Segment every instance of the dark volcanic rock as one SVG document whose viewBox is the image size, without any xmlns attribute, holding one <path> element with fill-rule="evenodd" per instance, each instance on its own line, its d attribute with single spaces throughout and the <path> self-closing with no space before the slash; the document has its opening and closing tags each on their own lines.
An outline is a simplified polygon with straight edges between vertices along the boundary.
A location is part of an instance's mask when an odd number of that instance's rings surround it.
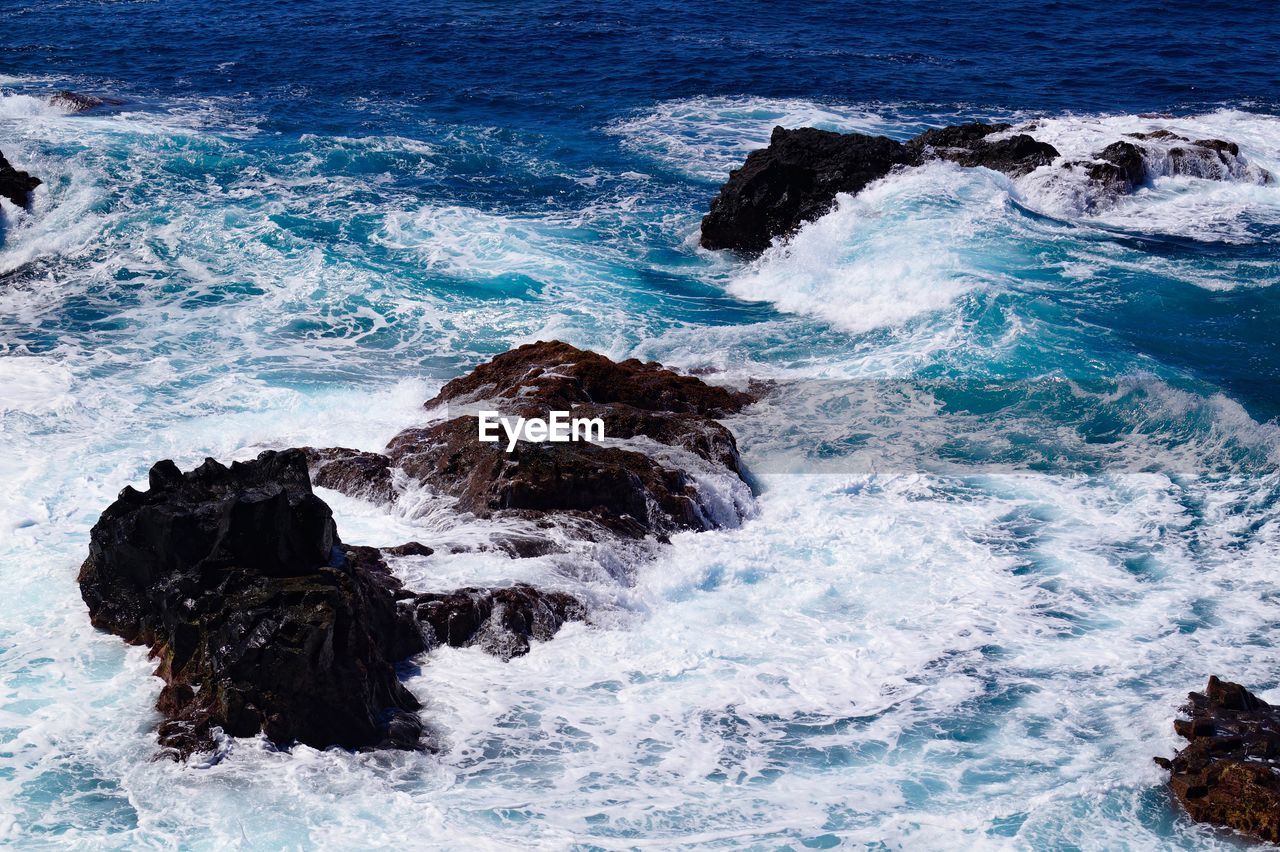
<svg viewBox="0 0 1280 852">
<path fill-rule="evenodd" d="M 550 639 L 565 621 L 584 618 L 584 606 L 570 595 L 523 586 L 421 595 L 406 589 L 384 562 L 385 555 L 428 556 L 433 549 L 416 541 L 383 550 L 342 544 L 327 505 L 312 493 L 311 475 L 318 485 L 381 501 L 397 500 L 392 473 L 456 498 L 459 509 L 483 516 L 503 514 L 525 522 L 491 541 L 494 548 L 518 557 L 559 552 L 575 536 L 595 542 L 618 536 L 641 538 L 735 522 L 726 512 L 746 513 L 750 498 L 732 434 L 713 419 L 740 411 L 755 397 L 633 359 L 620 362 L 555 341 L 520 347 L 447 384 L 428 407 L 482 405 L 510 416 L 544 416 L 555 409 L 605 421 L 607 439 L 627 442 L 621 447 L 586 441 L 500 443 L 480 442 L 476 417 L 465 414 L 399 434 L 382 454 L 343 448 L 267 451 L 251 462 L 224 466 L 212 460 L 185 474 L 169 461 L 153 466 L 147 492 L 126 488 L 98 521 L 78 580 L 94 625 L 151 649 L 165 684 L 156 706 L 164 714 L 160 741 L 179 757 L 213 747 L 216 727 L 237 738 L 263 733 L 274 742 L 347 747 L 417 747 L 422 731 L 416 699 L 396 679 L 395 663 L 424 650 L 427 640 L 480 647 L 505 659 L 528 652 L 532 640 Z M 704 506 L 699 488 L 713 475 L 715 502 Z"/>
<path fill-rule="evenodd" d="M 1239 149 L 1236 144 L 1219 140 L 1200 140 L 1184 145 L 1174 146 L 1167 151 L 1168 163 L 1167 174 L 1174 176 L 1186 176 L 1212 180 L 1226 180 L 1242 174 L 1247 167 L 1239 156 Z"/>
<path fill-rule="evenodd" d="M 620 535 L 642 536 L 650 532 L 661 535 L 680 529 L 708 528 L 697 508 L 696 495 L 689 479 L 681 471 L 666 469 L 643 453 L 586 443 L 520 443 L 509 453 L 501 443 L 483 443 L 478 440 L 478 420 L 462 416 L 425 429 L 402 432 L 387 448 L 392 461 L 411 477 L 458 499 L 458 508 L 486 518 L 499 511 L 522 510 L 532 513 L 581 513 Z"/>
<path fill-rule="evenodd" d="M 505 660 L 528 653 L 531 640 L 550 640 L 565 622 L 585 619 L 585 610 L 578 600 L 565 593 L 540 591 L 522 583 L 508 588 L 489 589 L 467 588 L 444 594 L 421 594 L 416 599 L 418 618 L 431 629 L 431 639 L 456 647 L 476 646 Z"/>
<path fill-rule="evenodd" d="M 830 211 L 839 192 L 854 193 L 899 167 L 912 167 L 940 158 L 967 167 L 985 167 L 1016 178 L 1054 163 L 1081 168 L 1104 200 L 1131 192 L 1150 177 L 1183 175 L 1214 180 L 1247 180 L 1270 183 L 1272 175 L 1246 162 L 1233 142 L 1211 139 L 1193 141 L 1166 130 L 1125 134 L 1129 138 L 1111 143 L 1086 162 L 1061 163 L 1058 149 L 1024 132 L 1007 135 L 1011 125 L 972 123 L 928 130 L 903 144 L 885 137 L 834 133 L 808 128 L 791 130 L 775 127 L 768 148 L 751 152 L 742 167 L 731 172 L 702 223 L 701 246 L 710 249 L 731 249 L 747 255 L 760 254 L 777 237 L 789 237 L 803 224 Z M 1097 199 L 1086 205 L 1091 210 Z M 1156 164 L 1150 173 L 1148 163 Z"/>
<path fill-rule="evenodd" d="M 1096 162 L 1087 165 L 1087 172 L 1090 178 L 1096 182 L 1108 192 L 1119 195 L 1131 192 L 1146 179 L 1145 159 L 1141 148 L 1129 142 L 1121 140 L 1109 145 L 1094 155 Z"/>
<path fill-rule="evenodd" d="M 303 447 L 311 473 L 312 481 L 315 486 L 332 489 L 346 495 L 378 502 L 392 502 L 395 496 L 389 460 L 384 455 L 341 447 L 320 449 Z"/>
<path fill-rule="evenodd" d="M 415 541 L 411 541 L 397 546 L 382 548 L 382 552 L 395 556 L 430 556 L 434 553 L 434 549 Z"/>
<path fill-rule="evenodd" d="M 529 411 L 541 413 L 553 409 L 566 410 L 577 404 L 589 403 L 613 405 L 622 404 L 649 411 L 660 411 L 716 417 L 735 413 L 755 400 L 750 394 L 708 384 L 697 377 L 678 374 L 655 362 L 642 362 L 635 358 L 616 363 L 606 357 L 559 341 L 541 341 L 512 349 L 475 368 L 471 373 L 448 382 L 436 397 L 424 404 L 428 409 L 444 404 L 461 404 L 493 399 L 528 403 Z"/>
<path fill-rule="evenodd" d="M 768 148 L 752 151 L 741 168 L 733 170 L 702 222 L 701 245 L 709 249 L 731 249 L 746 254 L 758 254 L 768 247 L 775 236 L 789 236 L 802 224 L 829 212 L 838 192 L 855 193 L 899 166 L 914 166 L 930 159 L 944 159 L 968 166 L 985 166 L 1017 177 L 1057 158 L 1057 150 L 1024 134 L 988 142 L 988 135 L 1008 129 L 1008 125 L 973 123 L 927 131 L 904 144 L 885 137 L 854 133 L 842 134 L 808 128 L 790 130 L 775 126 Z"/>
<path fill-rule="evenodd" d="M 1280 708 L 1268 705 L 1240 685 L 1210 677 L 1205 693 L 1192 693 L 1182 711 L 1188 718 L 1175 720 L 1174 726 L 1178 734 L 1191 742 L 1170 760 L 1157 757 L 1157 762 L 1171 771 L 1169 786 L 1193 819 L 1235 829 L 1274 843 L 1280 841 L 1280 713 Z"/>
<path fill-rule="evenodd" d="M 422 636 L 410 613 L 396 605 L 392 591 L 400 585 L 363 548 L 342 548 L 328 507 L 312 493 L 303 453 L 294 450 L 262 453 L 256 460 L 226 467 L 212 460 L 185 474 L 167 460 L 152 467 L 148 492 L 126 488 L 93 527 L 89 554 L 78 579 L 94 625 L 149 648 L 161 660 L 157 674 L 167 681 L 157 705 L 166 718 L 160 730 L 161 742 L 182 756 L 210 748 L 215 725 L 234 737 L 264 733 L 280 745 L 298 741 L 317 747 L 415 746 L 421 727 L 415 713 L 419 703 L 396 679 L 394 663 L 423 649 Z"/>
<path fill-rule="evenodd" d="M 810 128 L 790 130 L 775 126 L 768 148 L 752 151 L 741 168 L 733 170 L 702 222 L 701 243 L 707 249 L 731 249 L 753 255 L 767 249 L 773 237 L 790 235 L 802 224 L 821 216 L 830 210 L 838 193 L 857 193 L 869 183 L 886 175 L 896 166 L 914 164 L 915 154 L 899 142 L 883 137 L 854 133 L 842 134 Z"/>
<path fill-rule="evenodd" d="M 505 439 L 495 444 L 478 441 L 478 419 L 457 412 L 479 403 L 510 416 L 544 417 L 551 411 L 570 411 L 573 417 L 601 418 L 608 439 L 648 438 L 650 451 L 666 447 L 686 450 L 726 473 L 741 478 L 741 467 L 732 433 L 711 418 L 739 411 L 754 399 L 750 394 L 710 385 L 695 377 L 677 374 L 655 363 L 632 359 L 620 363 L 557 341 L 521 346 L 448 383 L 426 407 L 452 406 L 452 418 L 432 426 L 404 430 L 386 448 L 390 462 L 412 478 L 458 499 L 458 507 L 482 517 L 513 511 L 531 515 L 578 516 L 627 537 L 662 536 L 681 529 L 710 529 L 718 524 L 701 509 L 691 473 L 640 448 L 607 447 L 587 442 L 543 443 L 522 442 L 508 453 Z M 517 555 L 547 550 L 520 545 Z"/>
<path fill-rule="evenodd" d="M 1040 142 L 1025 133 L 989 142 L 987 136 L 1010 129 L 1008 124 L 986 124 L 978 122 L 926 131 L 907 143 L 907 147 L 918 152 L 918 161 L 936 158 L 948 160 L 969 167 L 984 167 L 1016 177 L 1026 174 L 1041 166 L 1050 164 L 1060 155 L 1052 145 Z"/>
<path fill-rule="evenodd" d="M 4 197 L 18 207 L 28 208 L 30 204 L 30 193 L 43 182 L 27 172 L 15 169 L 0 152 L 0 197 Z"/>
<path fill-rule="evenodd" d="M 1171 140 L 1190 141 L 1185 137 L 1181 136 L 1165 129 L 1158 129 L 1158 130 L 1147 132 L 1137 132 L 1125 134 L 1127 137 L 1143 140 Z"/>
</svg>

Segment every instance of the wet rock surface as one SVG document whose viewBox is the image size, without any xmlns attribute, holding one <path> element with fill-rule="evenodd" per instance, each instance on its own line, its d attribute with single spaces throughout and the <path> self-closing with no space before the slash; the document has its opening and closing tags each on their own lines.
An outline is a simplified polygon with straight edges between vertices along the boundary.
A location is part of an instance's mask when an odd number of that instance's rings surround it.
<svg viewBox="0 0 1280 852">
<path fill-rule="evenodd" d="M 388 448 L 391 460 L 412 478 L 458 499 L 457 508 L 487 518 L 501 512 L 521 512 L 531 515 L 570 513 L 590 518 L 618 534 L 633 536 L 709 527 L 699 515 L 692 480 L 681 471 L 666 468 L 643 453 L 585 443 L 518 444 L 510 453 L 499 443 L 482 443 L 477 439 L 478 423 L 475 417 L 459 417 L 427 429 L 401 433 Z"/>
<path fill-rule="evenodd" d="M 1034 125 L 1018 128 L 1008 125 L 977 122 L 928 130 L 905 142 L 857 133 L 841 134 L 809 128 L 787 129 L 775 126 L 768 147 L 749 153 L 742 167 L 732 171 L 701 223 L 701 246 L 711 250 L 729 249 L 751 257 L 764 251 L 776 237 L 788 238 L 802 225 L 827 213 L 834 205 L 838 193 L 854 194 L 897 169 L 918 166 L 932 160 L 945 160 L 967 167 L 986 167 L 1016 179 L 1043 167 L 1066 168 L 1080 167 L 1098 195 L 1106 199 L 1128 194 L 1155 176 L 1188 176 L 1206 179 L 1268 182 L 1272 176 L 1244 161 L 1236 144 L 1225 140 L 1191 140 L 1166 130 L 1129 134 L 1093 153 L 1089 160 L 1065 162 L 1053 145 L 1033 137 Z"/>
<path fill-rule="evenodd" d="M 306 449 L 318 484 L 350 495 L 394 499 L 390 471 L 398 467 L 412 482 L 457 499 L 457 509 L 487 518 L 505 512 L 533 518 L 551 516 L 581 520 L 624 537 L 665 536 L 680 529 L 711 530 L 724 522 L 701 503 L 696 474 L 664 450 L 684 451 L 714 470 L 742 480 L 743 474 L 733 434 L 714 418 L 738 412 L 756 398 L 752 394 L 708 384 L 698 377 L 678 374 L 658 364 L 634 359 L 618 362 L 555 340 L 521 346 L 446 384 L 425 407 L 448 418 L 432 425 L 406 429 L 392 439 L 383 455 L 341 449 Z M 511 416 L 546 417 L 553 411 L 568 411 L 576 418 L 599 418 L 609 440 L 645 439 L 645 447 L 606 446 L 586 441 L 556 443 L 520 442 L 509 452 L 505 435 L 497 443 L 480 442 L 478 418 L 467 412 L 483 407 Z M 513 549 L 514 556 L 549 552 L 527 541 Z"/>
<path fill-rule="evenodd" d="M 1027 174 L 1041 166 L 1051 164 L 1060 154 L 1051 144 L 1038 141 L 1024 133 L 992 139 L 1012 127 L 1007 124 L 988 124 L 976 122 L 926 131 L 911 140 L 903 146 L 915 153 L 913 165 L 932 159 L 943 159 L 968 167 L 984 167 L 1016 177 Z"/>
<path fill-rule="evenodd" d="M 66 90 L 62 90 L 50 97 L 49 103 L 53 106 L 72 113 L 79 113 L 91 111 L 106 106 L 122 106 L 125 102 L 115 98 L 98 96 Z"/>
<path fill-rule="evenodd" d="M 346 495 L 370 500 L 376 502 L 390 502 L 395 496 L 390 461 L 385 455 L 340 447 L 319 449 L 304 446 L 303 450 L 311 473 L 314 486 L 332 489 Z"/>
<path fill-rule="evenodd" d="M 511 587 L 494 589 L 466 588 L 448 593 L 419 595 L 415 597 L 417 617 L 428 629 L 428 640 L 456 647 L 477 647 L 504 660 L 528 653 L 531 640 L 550 640 L 565 622 L 585 620 L 586 610 L 578 600 L 566 593 L 540 591 L 528 585 L 518 584 Z"/>
<path fill-rule="evenodd" d="M 256 460 L 227 467 L 211 460 L 184 474 L 170 461 L 153 466 L 147 492 L 126 488 L 92 528 L 90 553 L 78 579 L 94 625 L 148 648 L 161 661 L 156 673 L 166 681 L 156 706 L 165 715 L 160 741 L 178 757 L 212 748 L 215 726 L 238 738 L 262 733 L 281 746 L 295 741 L 318 747 L 416 746 L 421 727 L 416 715 L 419 703 L 397 679 L 393 664 L 424 649 L 422 635 L 409 611 L 394 601 L 395 578 L 373 569 L 362 551 L 341 545 L 329 508 L 311 492 L 304 455 L 297 450 L 262 453 Z"/>
<path fill-rule="evenodd" d="M 1085 164 L 1089 177 L 1110 193 L 1118 195 L 1130 193 L 1146 179 L 1145 159 L 1141 148 L 1133 143 L 1121 140 L 1108 145 L 1096 154 L 1094 162 Z"/>
<path fill-rule="evenodd" d="M 30 205 L 30 194 L 34 189 L 42 184 L 41 180 L 24 171 L 19 170 L 12 166 L 0 152 L 0 196 L 5 198 L 16 206 L 27 209 Z"/>
<path fill-rule="evenodd" d="M 515 410 L 536 414 L 552 409 L 567 410 L 578 404 L 623 405 L 643 410 L 715 417 L 736 413 L 755 400 L 752 394 L 709 384 L 697 377 L 679 374 L 657 363 L 628 359 L 618 363 L 600 354 L 554 340 L 527 344 L 502 354 L 475 368 L 471 373 L 448 382 L 425 407 L 473 403 L 486 400 L 517 402 Z"/>
<path fill-rule="evenodd" d="M 1274 843 L 1280 842 L 1280 733 L 1280 707 L 1271 706 L 1238 684 L 1211 677 L 1204 693 L 1191 693 L 1181 711 L 1186 717 L 1175 720 L 1175 731 L 1190 742 L 1171 759 L 1156 758 L 1157 762 L 1171 772 L 1169 786 L 1189 815 L 1197 821 L 1228 827 Z"/>
<path fill-rule="evenodd" d="M 768 148 L 752 152 L 742 167 L 733 171 L 702 223 L 701 245 L 710 249 L 733 249 L 750 255 L 764 251 L 774 236 L 790 234 L 801 224 L 816 219 L 830 210 L 838 193 L 856 193 L 897 167 L 916 163 L 916 155 L 911 149 L 886 137 L 854 133 L 842 134 L 811 128 L 787 129 L 775 126 Z"/>
<path fill-rule="evenodd" d="M 426 407 L 445 420 L 401 431 L 382 454 L 338 447 L 266 451 L 252 461 L 223 466 L 212 459 L 186 473 L 167 460 L 152 467 L 147 492 L 126 488 L 95 524 L 79 583 L 94 625 L 151 650 L 165 684 L 156 706 L 164 716 L 159 741 L 177 758 L 215 749 L 217 729 L 237 738 L 262 734 L 283 747 L 295 742 L 318 746 L 419 748 L 423 732 L 418 702 L 395 676 L 397 663 L 437 645 L 478 648 L 506 660 L 529 652 L 532 643 L 552 638 L 565 622 L 586 619 L 586 607 L 573 595 L 520 584 L 423 594 L 407 589 L 388 566 L 387 558 L 430 558 L 437 549 L 416 540 L 384 549 L 342 543 L 328 506 L 311 490 L 314 484 L 384 504 L 402 499 L 396 481 L 453 499 L 450 511 L 517 519 L 478 547 L 520 558 L 562 553 L 565 540 L 661 539 L 677 529 L 707 530 L 742 518 L 709 510 L 698 477 L 719 476 L 751 499 L 732 432 L 713 419 L 738 412 L 756 397 L 637 360 L 619 362 L 552 340 L 520 347 L 445 385 Z M 479 405 L 513 416 L 543 416 L 556 409 L 604 421 L 606 435 L 625 446 L 585 441 L 555 443 L 521 441 L 508 453 L 505 442 L 483 443 L 469 406 Z"/>
</svg>

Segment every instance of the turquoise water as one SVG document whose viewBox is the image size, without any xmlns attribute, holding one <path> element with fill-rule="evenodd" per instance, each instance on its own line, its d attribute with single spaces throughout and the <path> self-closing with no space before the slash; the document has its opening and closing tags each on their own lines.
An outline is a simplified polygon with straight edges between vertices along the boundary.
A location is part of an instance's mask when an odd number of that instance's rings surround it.
<svg viewBox="0 0 1280 852">
<path fill-rule="evenodd" d="M 1170 721 L 1184 694 L 1215 672 L 1275 697 L 1277 519 L 1280 184 L 1164 177 L 1112 207 L 1091 213 L 1071 185 L 935 164 L 886 179 L 753 263 L 698 250 L 697 222 L 723 176 L 778 123 L 907 135 L 958 119 L 1040 120 L 1039 135 L 1070 156 L 1127 132 L 1159 128 L 1238 141 L 1247 160 L 1280 176 L 1272 22 L 1213 19 L 1200 31 L 1071 3 L 1000 20 L 1006 50 L 991 52 L 967 35 L 981 10 L 962 5 L 946 17 L 909 3 L 888 23 L 854 16 L 836 28 L 829 8 L 778 20 L 685 7 L 526 10 L 276 6 L 177 11 L 152 3 L 9 10 L 14 33 L 0 50 L 0 151 L 46 181 L 29 215 L 6 209 L 0 261 L 0 797 L 0 840 L 15 845 L 236 847 L 515 846 L 1233 848 L 1235 840 L 1182 819 L 1150 758 L 1176 747 Z M 517 580 L 566 589 L 591 600 L 599 616 L 506 665 L 472 650 L 437 650 L 408 679 L 444 746 L 440 755 L 274 752 L 257 740 L 228 741 L 217 759 L 186 767 L 153 762 L 156 680 L 144 653 L 91 630 L 74 581 L 96 515 L 159 457 L 187 465 L 301 443 L 379 448 L 446 379 L 515 344 L 554 337 L 617 357 L 649 357 L 723 381 L 774 380 L 774 396 L 729 422 L 762 489 L 755 515 L 736 530 L 677 536 L 669 549 L 515 561 L 474 551 L 396 565 L 421 590 Z M 484 545 L 496 528 L 408 502 L 393 513 L 326 491 L 345 541 Z M 44 100 L 63 86 L 125 97 L 122 108 L 68 116 Z M 1232 60 L 1205 60 L 1205 46 L 1232 37 Z M 1101 32 L 1108 59 L 1078 50 Z M 1154 39 L 1164 68 L 1147 71 Z"/>
</svg>

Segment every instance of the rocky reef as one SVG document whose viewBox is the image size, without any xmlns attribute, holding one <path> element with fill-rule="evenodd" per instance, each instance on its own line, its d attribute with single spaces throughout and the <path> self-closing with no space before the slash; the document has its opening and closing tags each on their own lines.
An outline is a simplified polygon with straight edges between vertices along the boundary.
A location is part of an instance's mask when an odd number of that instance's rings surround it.
<svg viewBox="0 0 1280 852">
<path fill-rule="evenodd" d="M 1181 712 L 1187 716 L 1174 721 L 1175 731 L 1190 742 L 1171 759 L 1156 758 L 1157 763 L 1171 771 L 1169 787 L 1190 816 L 1197 821 L 1228 827 L 1273 843 L 1280 843 L 1280 714 L 1280 709 L 1260 700 L 1241 685 L 1210 677 L 1205 693 L 1191 693 Z"/>
<path fill-rule="evenodd" d="M 9 163 L 2 153 L 0 153 L 0 196 L 5 198 L 15 205 L 21 208 L 28 208 L 30 204 L 30 194 L 37 187 L 41 185 L 42 181 L 25 171 L 18 170 Z"/>
<path fill-rule="evenodd" d="M 1270 175 L 1244 161 L 1235 143 L 1216 139 L 1192 140 L 1166 130 L 1131 134 L 1096 151 L 1089 160 L 1066 160 L 1052 144 L 1034 139 L 1035 125 L 988 124 L 978 122 L 928 130 L 905 142 L 858 133 L 842 134 L 810 128 L 787 129 L 775 126 L 768 147 L 751 152 L 741 168 L 733 170 L 701 223 L 701 246 L 711 250 L 729 249 L 751 257 L 766 250 L 774 238 L 790 236 L 804 223 L 820 217 L 832 208 L 838 193 L 854 194 L 897 169 L 918 166 L 933 160 L 945 160 L 967 167 L 985 167 L 1017 179 L 1043 167 L 1082 173 L 1099 199 L 1128 194 L 1154 176 L 1181 175 L 1217 180 L 1270 180 Z"/>
<path fill-rule="evenodd" d="M 402 481 L 452 498 L 460 518 L 506 516 L 537 520 L 528 534 L 511 536 L 497 547 L 514 557 L 542 555 L 556 548 L 537 532 L 555 527 L 583 537 L 660 538 L 676 529 L 709 529 L 740 519 L 748 504 L 714 507 L 700 490 L 700 477 L 712 473 L 741 485 L 744 502 L 751 500 L 732 433 L 713 418 L 739 411 L 755 397 L 636 360 L 619 362 L 555 341 L 520 347 L 447 384 L 426 406 L 440 422 L 406 430 L 392 440 L 385 454 L 344 448 L 269 450 L 251 461 L 223 465 L 211 459 L 185 474 L 170 460 L 152 466 L 146 492 L 127 487 L 97 521 L 78 582 L 95 626 L 150 649 L 162 678 L 160 742 L 176 758 L 214 749 L 217 729 L 237 738 L 262 734 L 279 745 L 418 748 L 423 734 L 418 702 L 396 677 L 397 663 L 435 646 L 475 647 L 506 660 L 530 652 L 531 642 L 550 640 L 566 622 L 586 619 L 587 608 L 573 595 L 521 585 L 421 593 L 404 588 L 384 558 L 429 558 L 435 549 L 416 541 L 381 549 L 342 543 L 328 506 L 312 490 L 312 483 L 375 502 L 395 502 Z M 588 442 L 500 444 L 480 442 L 475 415 L 458 411 L 477 404 L 528 417 L 566 408 L 600 418 L 617 446 Z"/>
</svg>

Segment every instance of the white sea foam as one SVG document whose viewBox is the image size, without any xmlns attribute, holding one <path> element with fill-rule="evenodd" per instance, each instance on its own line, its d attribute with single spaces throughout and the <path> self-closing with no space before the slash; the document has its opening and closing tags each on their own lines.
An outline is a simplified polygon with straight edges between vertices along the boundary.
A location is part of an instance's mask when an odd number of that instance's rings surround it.
<svg viewBox="0 0 1280 852">
<path fill-rule="evenodd" d="M 973 269 L 965 264 L 965 256 L 974 252 L 970 244 L 981 239 L 985 222 L 1003 215 L 1008 196 L 1001 187 L 983 178 L 976 179 L 954 167 L 938 164 L 880 181 L 855 196 L 840 195 L 837 210 L 806 226 L 790 241 L 778 244 L 729 285 L 730 292 L 743 298 L 768 300 L 784 311 L 813 315 L 858 332 L 903 323 L 919 315 L 944 309 L 978 282 Z"/>
<path fill-rule="evenodd" d="M 1093 331 L 1056 312 L 1059 302 L 1158 261 L 1128 247 L 1080 240 L 1081 223 L 1029 218 L 1030 191 L 997 176 L 938 164 L 880 182 L 749 267 L 688 254 L 660 265 L 624 239 L 600 244 L 598 234 L 643 222 L 676 245 L 693 221 L 681 210 L 642 220 L 621 199 L 570 215 L 502 214 L 396 195 L 370 202 L 361 179 L 331 174 L 297 150 L 275 158 L 181 116 L 29 114 L 6 122 L 5 154 L 46 178 L 32 217 L 14 220 L 0 255 L 13 283 L 0 284 L 5 352 L 0 358 L 0 584 L 0 842 L 32 847 L 56 838 L 89 846 L 559 847 L 848 845 L 1233 848 L 1230 840 L 1174 819 L 1150 756 L 1171 753 L 1173 710 L 1210 672 L 1269 686 L 1276 546 L 1275 430 L 1224 395 L 1188 391 L 1108 354 L 1123 379 L 1108 395 L 1067 380 Z M 429 416 L 419 405 L 447 378 L 510 343 L 553 334 L 617 357 L 633 355 L 779 381 L 774 397 L 730 421 L 749 467 L 760 469 L 759 513 L 736 529 L 674 536 L 671 546 L 510 560 L 492 544 L 527 527 L 460 517 L 438 494 L 412 493 L 393 511 L 324 491 L 346 542 L 385 545 L 417 538 L 439 552 L 394 563 L 415 589 L 526 581 L 583 595 L 594 616 L 507 665 L 471 649 L 439 649 L 408 680 L 445 747 L 439 755 L 272 750 L 259 740 L 227 740 L 221 762 L 184 767 L 152 762 L 158 686 L 144 652 L 91 629 L 73 579 L 96 515 L 157 459 L 247 458 L 264 448 L 303 444 L 379 448 L 399 429 Z M 1142 413 L 1148 431 L 1125 436 L 1115 474 L 928 476 L 910 461 L 972 422 L 901 379 L 925 368 L 962 371 L 1008 365 L 1017 356 L 1038 356 L 1065 373 L 1055 385 L 1089 411 Z M 709 177 L 778 123 L 830 122 L 835 129 L 875 129 L 874 118 L 796 102 L 762 109 L 737 99 L 678 105 L 620 133 L 686 173 Z M 887 468 L 861 469 L 852 453 L 829 475 L 796 474 L 865 429 L 889 451 Z M 1206 120 L 1271 169 L 1265 121 L 1225 116 Z M 1009 413 L 1009 424 L 1078 451 L 1081 441 L 1035 405 Z M 1176 473 L 1129 473 L 1154 451 L 1179 451 Z M 860 418 L 850 386 L 891 405 L 887 421 Z M 376 243 L 309 238 L 307 227 L 377 233 Z M 314 139 L 317 150 L 368 152 L 377 141 Z M 388 144 L 428 170 L 437 145 Z M 715 285 L 765 305 L 719 303 Z M 233 163 L 225 172 L 184 169 L 189 160 Z M 1196 182 L 1187 192 L 1259 191 Z M 721 510 L 742 496 L 737 485 L 719 491 Z M 1168 259 L 1169 275 L 1193 273 Z"/>
</svg>

